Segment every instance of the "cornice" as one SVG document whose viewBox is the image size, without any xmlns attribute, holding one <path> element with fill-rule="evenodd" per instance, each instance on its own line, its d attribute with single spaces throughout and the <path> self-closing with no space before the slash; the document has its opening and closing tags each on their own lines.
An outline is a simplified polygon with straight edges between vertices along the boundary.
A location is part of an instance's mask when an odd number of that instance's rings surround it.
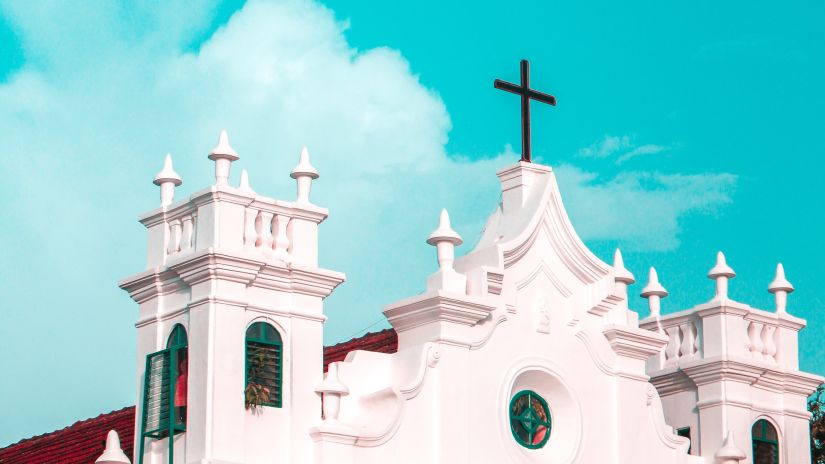
<svg viewBox="0 0 825 464">
<path fill-rule="evenodd" d="M 675 368 L 650 373 L 653 383 L 658 387 L 667 390 L 675 387 L 677 382 L 685 381 L 679 378 L 679 371 L 688 377 L 697 387 L 717 382 L 729 381 L 745 383 L 762 389 L 779 393 L 788 393 L 808 396 L 825 378 L 795 370 L 787 371 L 766 363 L 756 363 L 751 360 L 742 360 L 718 357 L 686 362 Z"/>
<path fill-rule="evenodd" d="M 627 326 L 609 325 L 602 331 L 616 355 L 637 359 L 643 361 L 660 352 L 663 347 L 667 345 L 668 341 L 667 337 L 656 332 Z"/>
<path fill-rule="evenodd" d="M 210 248 L 180 258 L 163 267 L 159 267 L 145 271 L 120 282 L 119 286 L 130 294 L 136 302 L 142 303 L 156 296 L 173 293 L 184 287 L 198 284 L 213 279 L 242 283 L 248 286 L 257 286 L 268 289 L 324 298 L 346 279 L 345 274 L 320 268 L 313 268 L 279 262 L 265 262 L 245 256 L 216 251 Z"/>
<path fill-rule="evenodd" d="M 178 274 L 187 285 L 192 286 L 211 279 L 218 279 L 241 283 L 248 285 L 266 264 L 246 258 L 217 252 L 210 247 L 171 265 L 168 267 Z"/>
<path fill-rule="evenodd" d="M 400 332 L 434 322 L 446 322 L 464 326 L 472 326 L 485 319 L 495 310 L 495 306 L 487 305 L 483 300 L 469 296 L 440 291 L 436 291 L 399 302 L 386 308 L 384 313 L 391 325 Z"/>
<path fill-rule="evenodd" d="M 324 298 L 330 294 L 339 285 L 345 281 L 346 277 L 344 273 L 316 268 L 305 268 L 294 263 L 289 265 L 289 273 L 292 285 L 292 290 L 298 293 Z"/>
<path fill-rule="evenodd" d="M 729 315 L 745 316 L 753 309 L 749 305 L 725 298 L 724 300 L 714 299 L 706 303 L 695 306 L 692 310 L 694 312 L 702 318 L 715 315 Z"/>
<path fill-rule="evenodd" d="M 119 288 L 127 291 L 132 299 L 139 304 L 159 295 L 172 294 L 185 285 L 178 277 L 176 273 L 165 267 L 157 267 L 138 274 L 130 278 L 124 279 L 119 282 Z"/>
<path fill-rule="evenodd" d="M 689 376 L 679 369 L 675 369 L 665 373 L 656 375 L 651 375 L 651 383 L 654 385 L 661 396 L 666 396 L 677 393 L 696 390 L 696 385 Z"/>
</svg>

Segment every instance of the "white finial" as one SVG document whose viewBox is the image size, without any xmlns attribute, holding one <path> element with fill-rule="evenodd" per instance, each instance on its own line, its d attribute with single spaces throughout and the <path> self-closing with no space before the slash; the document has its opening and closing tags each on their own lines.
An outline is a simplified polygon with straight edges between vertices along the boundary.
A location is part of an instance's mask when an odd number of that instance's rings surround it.
<svg viewBox="0 0 825 464">
<path fill-rule="evenodd" d="M 716 294 L 714 299 L 722 300 L 726 300 L 728 296 L 728 280 L 736 275 L 733 269 L 727 265 L 725 257 L 723 253 L 720 250 L 717 254 L 717 258 L 716 265 L 709 271 L 708 276 L 711 279 L 716 280 Z"/>
<path fill-rule="evenodd" d="M 223 129 L 220 134 L 218 144 L 213 148 L 208 157 L 215 162 L 216 172 L 215 176 L 217 185 L 227 185 L 230 172 L 231 163 L 239 158 L 236 152 L 229 144 L 227 132 Z"/>
<path fill-rule="evenodd" d="M 333 362 L 328 365 L 328 370 L 326 375 L 315 391 L 320 394 L 323 394 L 323 402 L 322 407 L 325 421 L 337 421 L 340 408 L 341 397 L 349 394 L 349 388 L 341 382 L 338 377 L 338 362 Z"/>
<path fill-rule="evenodd" d="M 455 246 L 461 245 L 463 242 L 461 238 L 451 227 L 449 216 L 446 209 L 442 209 L 437 229 L 431 233 L 427 240 L 428 244 L 436 246 L 439 265 L 439 270 L 452 269 L 452 264 L 454 260 L 454 250 Z"/>
<path fill-rule="evenodd" d="M 95 464 L 131 464 L 128 458 L 122 450 L 120 444 L 119 436 L 115 430 L 109 430 L 106 441 L 106 447 L 103 453 L 95 462 Z"/>
<path fill-rule="evenodd" d="M 775 295 L 777 313 L 786 313 L 787 299 L 788 294 L 794 291 L 793 285 L 786 279 L 783 265 L 780 262 L 777 266 L 775 279 L 770 283 L 768 291 Z"/>
<path fill-rule="evenodd" d="M 648 299 L 649 308 L 651 317 L 657 317 L 660 315 L 661 305 L 661 298 L 664 298 L 668 296 L 668 291 L 659 283 L 657 271 L 652 266 L 649 271 L 649 276 L 648 283 L 641 292 L 641 296 Z"/>
<path fill-rule="evenodd" d="M 446 209 L 442 209 L 437 229 L 431 233 L 427 240 L 427 243 L 436 247 L 439 266 L 439 270 L 428 278 L 428 288 L 432 290 L 446 290 L 458 293 L 466 293 L 466 276 L 455 271 L 453 267 L 455 247 L 463 243 L 461 237 L 452 229 L 449 216 Z"/>
<path fill-rule="evenodd" d="M 745 453 L 735 445 L 732 431 L 728 431 L 721 448 L 714 454 L 715 463 L 720 464 L 737 464 L 746 459 Z"/>
<path fill-rule="evenodd" d="M 255 194 L 254 190 L 251 188 L 250 184 L 247 170 L 243 169 L 241 172 L 239 188 L 242 192 L 250 194 Z"/>
<path fill-rule="evenodd" d="M 625 268 L 622 255 L 620 249 L 617 248 L 614 253 L 614 259 L 613 264 L 615 287 L 616 290 L 622 297 L 627 298 L 627 287 L 635 282 L 635 278 L 631 272 Z"/>
<path fill-rule="evenodd" d="M 294 168 L 290 175 L 291 177 L 297 181 L 297 203 L 309 203 L 309 196 L 311 188 L 311 183 L 313 179 L 317 179 L 319 175 L 318 171 L 310 164 L 309 153 L 306 146 L 302 148 L 298 165 Z"/>
<path fill-rule="evenodd" d="M 161 206 L 169 206 L 173 201 L 175 187 L 182 184 L 182 178 L 174 171 L 172 161 L 171 155 L 167 154 L 165 158 L 163 168 L 155 177 L 153 183 L 156 185 L 160 186 L 161 200 Z"/>
</svg>

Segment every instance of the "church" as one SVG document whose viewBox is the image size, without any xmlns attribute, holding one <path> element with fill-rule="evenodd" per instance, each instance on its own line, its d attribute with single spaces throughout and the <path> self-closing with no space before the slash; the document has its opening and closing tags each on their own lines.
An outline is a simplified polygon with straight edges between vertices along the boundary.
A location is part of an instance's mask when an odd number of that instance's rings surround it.
<svg viewBox="0 0 825 464">
<path fill-rule="evenodd" d="M 124 416 L 120 437 L 112 424 L 99 464 L 308 464 L 462 463 L 567 464 L 810 464 L 808 397 L 824 379 L 799 370 L 797 336 L 807 322 L 792 315 L 787 296 L 794 290 L 780 263 L 767 290 L 775 295 L 775 308 L 758 309 L 728 297 L 736 273 L 721 251 L 709 260 L 707 295 L 696 295 L 697 306 L 663 313 L 661 309 L 668 292 L 653 267 L 646 276 L 633 276 L 625 267 L 619 249 L 609 264 L 596 257 L 578 237 L 567 215 L 552 167 L 533 163 L 529 152 L 529 100 L 555 104 L 555 99 L 530 88 L 525 61 L 520 85 L 497 81 L 495 86 L 522 96 L 522 159 L 493 173 L 501 180 L 501 199 L 472 250 L 456 259 L 455 249 L 463 240 L 452 228 L 448 211 L 433 211 L 433 232 L 420 240 L 432 245 L 433 273 L 420 277 L 424 291 L 382 309 L 392 329 L 324 349 L 324 300 L 347 278 L 343 273 L 320 267 L 318 248 L 328 210 L 312 201 L 311 188 L 320 176 L 305 147 L 290 175 L 296 184 L 296 198 L 276 199 L 254 190 L 244 170 L 237 185 L 230 183 L 230 171 L 239 158 L 224 131 L 208 157 L 214 164 L 214 182 L 186 198 L 175 198 L 175 188 L 183 183 L 169 156 L 154 180 L 160 191 L 160 206 L 139 216 L 148 236 L 146 269 L 119 282 L 137 305 L 136 408 Z M 627 306 L 631 287 L 649 301 L 642 317 Z M 0 451 L 1 462 L 35 462 L 11 458 Z"/>
</svg>

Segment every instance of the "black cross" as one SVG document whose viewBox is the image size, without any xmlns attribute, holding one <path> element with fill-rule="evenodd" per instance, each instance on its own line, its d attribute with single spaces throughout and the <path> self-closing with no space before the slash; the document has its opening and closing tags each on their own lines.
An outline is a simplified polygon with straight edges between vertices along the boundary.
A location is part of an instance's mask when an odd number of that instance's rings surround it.
<svg viewBox="0 0 825 464">
<path fill-rule="evenodd" d="M 494 84 L 495 88 L 517 94 L 521 96 L 522 130 L 522 155 L 521 160 L 527 162 L 531 162 L 531 152 L 530 111 L 530 99 L 535 100 L 556 106 L 556 97 L 534 90 L 529 87 L 529 62 L 526 60 L 521 60 L 520 67 L 520 85 L 516 85 L 499 79 L 495 79 Z"/>
</svg>

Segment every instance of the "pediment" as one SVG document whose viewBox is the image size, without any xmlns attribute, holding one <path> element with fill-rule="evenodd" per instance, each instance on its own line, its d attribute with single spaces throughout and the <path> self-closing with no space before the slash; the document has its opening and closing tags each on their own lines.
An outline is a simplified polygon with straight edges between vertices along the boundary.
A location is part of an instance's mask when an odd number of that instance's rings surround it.
<svg viewBox="0 0 825 464">
<path fill-rule="evenodd" d="M 467 274 L 480 267 L 503 269 L 507 279 L 517 283 L 520 288 L 540 273 L 544 274 L 561 295 L 569 296 L 575 287 L 596 285 L 607 290 L 612 283 L 611 274 L 613 268 L 598 258 L 589 250 L 575 231 L 565 210 L 555 176 L 550 167 L 521 162 L 514 166 L 501 170 L 498 174 L 502 181 L 502 200 L 487 222 L 481 238 L 473 250 L 456 261 L 456 269 Z M 519 262 L 526 265 L 516 267 Z"/>
</svg>

